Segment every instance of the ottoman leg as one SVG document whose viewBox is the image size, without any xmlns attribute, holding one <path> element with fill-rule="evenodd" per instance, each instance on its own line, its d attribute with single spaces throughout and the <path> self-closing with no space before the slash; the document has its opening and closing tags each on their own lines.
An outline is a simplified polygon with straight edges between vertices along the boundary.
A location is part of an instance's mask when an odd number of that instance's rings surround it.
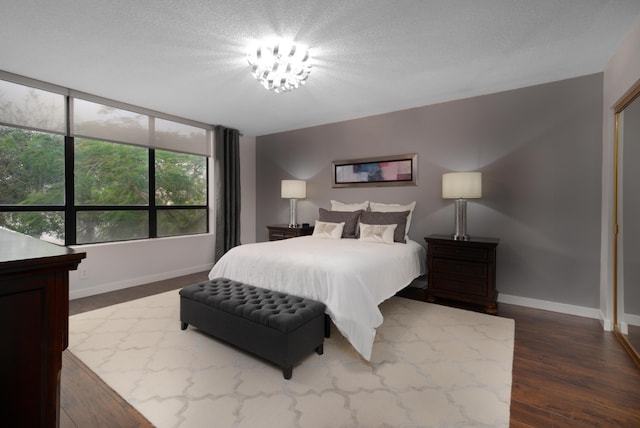
<svg viewBox="0 0 640 428">
<path fill-rule="evenodd" d="M 188 323 L 185 322 L 181 322 L 181 330 L 186 330 L 188 326 Z"/>
<path fill-rule="evenodd" d="M 292 375 L 292 366 L 288 366 L 290 367 L 283 368 L 283 375 L 286 380 L 287 380 L 291 379 Z"/>
<path fill-rule="evenodd" d="M 323 344 L 320 344 L 315 350 L 318 355 L 323 355 Z"/>
<path fill-rule="evenodd" d="M 324 337 L 326 338 L 330 338 L 331 336 L 331 321 L 330 317 L 326 314 L 324 316 Z"/>
</svg>

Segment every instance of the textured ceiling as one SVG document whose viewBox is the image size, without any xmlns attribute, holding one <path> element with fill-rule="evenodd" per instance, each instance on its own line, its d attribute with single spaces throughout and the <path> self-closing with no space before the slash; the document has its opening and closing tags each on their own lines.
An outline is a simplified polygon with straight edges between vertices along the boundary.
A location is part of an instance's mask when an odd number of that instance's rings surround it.
<svg viewBox="0 0 640 428">
<path fill-rule="evenodd" d="M 351 0 L 347 1 L 201 0 L 0 0 L 0 69 L 104 97 L 211 124 L 224 124 L 254 136 L 350 119 L 600 72 L 640 12 L 640 0 Z M 265 90 L 250 74 L 246 58 L 247 48 L 259 39 L 273 35 L 290 38 L 309 45 L 314 66 L 306 85 L 290 93 L 278 94 Z"/>
</svg>

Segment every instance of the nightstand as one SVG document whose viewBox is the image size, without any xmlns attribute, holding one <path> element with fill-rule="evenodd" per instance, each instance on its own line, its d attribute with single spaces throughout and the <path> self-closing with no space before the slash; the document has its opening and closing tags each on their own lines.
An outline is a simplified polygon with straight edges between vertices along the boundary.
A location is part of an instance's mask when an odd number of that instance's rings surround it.
<svg viewBox="0 0 640 428">
<path fill-rule="evenodd" d="M 496 250 L 499 239 L 474 237 L 467 241 L 455 240 L 450 235 L 432 235 L 425 238 L 427 245 L 427 256 L 428 276 L 427 301 L 434 302 L 438 299 L 442 299 L 482 306 L 488 314 L 497 314 L 498 306 L 497 299 L 498 293 L 495 288 L 496 266 Z"/>
<path fill-rule="evenodd" d="M 313 234 L 314 227 L 310 226 L 299 226 L 290 228 L 287 224 L 278 224 L 276 225 L 271 225 L 267 226 L 268 231 L 268 235 L 269 241 L 273 241 L 297 237 L 302 236 L 307 236 Z"/>
</svg>

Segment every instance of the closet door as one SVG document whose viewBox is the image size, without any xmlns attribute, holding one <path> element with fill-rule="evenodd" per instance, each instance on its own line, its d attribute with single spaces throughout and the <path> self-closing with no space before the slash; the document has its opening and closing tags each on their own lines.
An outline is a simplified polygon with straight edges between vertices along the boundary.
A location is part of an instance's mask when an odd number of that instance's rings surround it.
<svg viewBox="0 0 640 428">
<path fill-rule="evenodd" d="M 616 331 L 636 361 L 640 364 L 640 189 L 640 101 L 639 88 L 622 107 L 616 116 L 617 130 L 617 192 L 616 190 L 618 232 L 617 236 L 616 315 Z"/>
</svg>

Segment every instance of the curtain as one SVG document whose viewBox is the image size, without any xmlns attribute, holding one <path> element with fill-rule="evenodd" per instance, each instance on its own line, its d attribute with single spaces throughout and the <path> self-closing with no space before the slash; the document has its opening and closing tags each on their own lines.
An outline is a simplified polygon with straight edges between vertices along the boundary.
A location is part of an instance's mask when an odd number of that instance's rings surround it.
<svg viewBox="0 0 640 428">
<path fill-rule="evenodd" d="M 215 263 L 230 249 L 240 244 L 240 172 L 239 149 L 239 138 L 240 134 L 238 130 L 219 126 L 215 126 L 214 155 L 214 190 L 215 212 Z"/>
</svg>

